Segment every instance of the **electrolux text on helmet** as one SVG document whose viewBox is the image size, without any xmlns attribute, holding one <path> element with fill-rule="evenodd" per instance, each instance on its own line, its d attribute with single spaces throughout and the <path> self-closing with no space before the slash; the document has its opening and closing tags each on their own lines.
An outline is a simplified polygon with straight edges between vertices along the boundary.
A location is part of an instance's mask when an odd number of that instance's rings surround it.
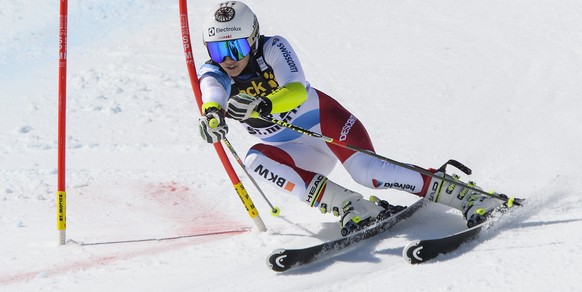
<svg viewBox="0 0 582 292">
<path fill-rule="evenodd" d="M 208 34 L 209 36 L 213 36 L 218 33 L 222 33 L 235 32 L 242 31 L 242 28 L 240 27 L 226 27 L 222 28 L 216 27 L 210 27 L 208 30 Z"/>
</svg>

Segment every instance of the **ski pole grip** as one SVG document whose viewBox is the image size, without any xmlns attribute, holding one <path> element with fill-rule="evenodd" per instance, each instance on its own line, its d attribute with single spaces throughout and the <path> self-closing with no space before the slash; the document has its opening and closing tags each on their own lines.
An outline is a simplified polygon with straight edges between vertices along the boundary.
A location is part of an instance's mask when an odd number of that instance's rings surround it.
<svg viewBox="0 0 582 292">
<path fill-rule="evenodd" d="M 208 121 L 208 123 L 209 127 L 213 129 L 217 128 L 219 125 L 219 121 L 215 118 L 213 118 Z"/>
</svg>

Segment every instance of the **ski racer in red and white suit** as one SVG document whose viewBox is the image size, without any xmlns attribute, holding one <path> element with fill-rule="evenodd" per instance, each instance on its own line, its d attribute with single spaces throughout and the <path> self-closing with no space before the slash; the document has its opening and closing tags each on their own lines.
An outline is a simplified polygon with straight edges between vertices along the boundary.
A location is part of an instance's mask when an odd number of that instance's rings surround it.
<svg viewBox="0 0 582 292">
<path fill-rule="evenodd" d="M 460 210 L 467 220 L 474 223 L 484 219 L 488 213 L 501 205 L 501 201 L 478 193 L 453 182 L 457 179 L 440 172 L 436 175 L 428 176 L 415 171 L 418 167 L 405 168 L 373 157 L 363 152 L 356 152 L 266 121 L 260 117 L 265 116 L 286 122 L 350 145 L 373 152 L 374 148 L 366 130 L 360 121 L 333 98 L 314 88 L 308 83 L 297 55 L 288 41 L 280 36 L 267 37 L 260 35 L 258 18 L 246 4 L 238 1 L 226 1 L 216 5 L 206 17 L 203 29 L 203 40 L 210 57 L 209 61 L 200 68 L 199 75 L 203 114 L 200 118 L 200 135 L 209 143 L 215 143 L 225 138 L 228 128 L 225 118 L 231 118 L 244 124 L 249 134 L 258 138 L 261 142 L 251 147 L 246 156 L 244 164 L 250 174 L 257 180 L 280 188 L 282 192 L 291 194 L 313 207 L 317 207 L 323 212 L 341 216 L 340 222 L 344 228 L 352 230 L 370 222 L 382 212 L 394 210 L 386 201 L 363 199 L 363 196 L 329 180 L 328 176 L 339 161 L 355 182 L 367 187 L 379 189 L 389 188 L 402 190 Z M 445 176 L 449 177 L 448 181 L 442 180 Z"/>
</svg>

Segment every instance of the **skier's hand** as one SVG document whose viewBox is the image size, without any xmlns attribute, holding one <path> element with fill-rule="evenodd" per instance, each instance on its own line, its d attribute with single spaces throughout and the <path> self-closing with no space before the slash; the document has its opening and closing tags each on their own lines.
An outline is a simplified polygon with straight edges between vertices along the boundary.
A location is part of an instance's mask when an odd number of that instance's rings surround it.
<svg viewBox="0 0 582 292">
<path fill-rule="evenodd" d="M 266 98 L 252 96 L 242 93 L 241 93 L 234 96 L 229 99 L 227 108 L 229 108 L 227 112 L 229 116 L 236 120 L 243 121 L 251 117 L 253 112 L 257 112 L 262 115 L 270 113 L 271 109 L 271 105 L 270 101 Z"/>
<path fill-rule="evenodd" d="M 207 113 L 199 118 L 199 128 L 201 137 L 208 143 L 215 143 L 221 140 L 223 140 L 228 132 L 228 125 L 226 124 L 223 112 L 214 108 L 207 111 Z"/>
</svg>

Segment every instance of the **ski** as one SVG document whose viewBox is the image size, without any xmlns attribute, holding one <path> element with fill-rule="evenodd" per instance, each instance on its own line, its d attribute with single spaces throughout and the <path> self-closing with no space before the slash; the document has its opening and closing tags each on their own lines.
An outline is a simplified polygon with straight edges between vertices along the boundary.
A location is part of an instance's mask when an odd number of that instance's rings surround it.
<svg viewBox="0 0 582 292">
<path fill-rule="evenodd" d="M 393 215 L 379 221 L 370 226 L 352 233 L 344 237 L 305 248 L 293 249 L 278 249 L 273 251 L 267 258 L 267 264 L 270 269 L 277 272 L 282 272 L 312 263 L 318 261 L 331 258 L 345 252 L 348 247 L 353 247 L 366 240 L 374 237 L 394 227 L 397 223 L 410 216 L 426 204 L 426 199 L 421 199 L 412 205 Z"/>
<path fill-rule="evenodd" d="M 404 247 L 403 254 L 404 258 L 411 264 L 419 264 L 435 258 L 439 255 L 449 253 L 459 248 L 463 244 L 477 237 L 477 236 L 486 225 L 487 223 L 485 222 L 468 229 L 443 237 L 434 239 L 416 240 L 411 242 Z"/>
<path fill-rule="evenodd" d="M 446 254 L 455 251 L 462 245 L 477 238 L 481 232 L 488 229 L 498 222 L 501 216 L 514 208 L 510 208 L 499 211 L 497 215 L 482 223 L 462 231 L 446 236 L 440 238 L 420 240 L 413 241 L 406 245 L 403 250 L 403 256 L 410 264 L 419 264 L 435 258 L 441 254 Z M 524 199 L 515 199 L 520 207 Z"/>
</svg>

